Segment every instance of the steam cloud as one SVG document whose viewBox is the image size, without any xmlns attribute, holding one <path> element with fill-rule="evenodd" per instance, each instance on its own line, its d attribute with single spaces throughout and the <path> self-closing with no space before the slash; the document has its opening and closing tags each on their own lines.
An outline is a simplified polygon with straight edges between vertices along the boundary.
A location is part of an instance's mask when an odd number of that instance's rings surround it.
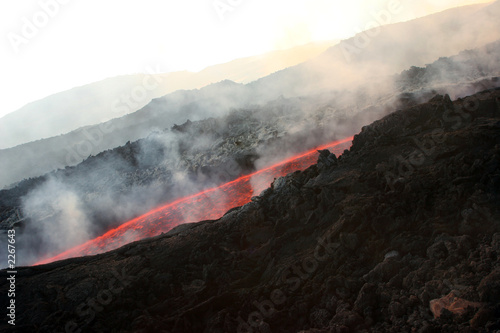
<svg viewBox="0 0 500 333">
<path fill-rule="evenodd" d="M 363 126 L 398 108 L 424 101 L 436 93 L 448 93 L 453 98 L 464 97 L 477 91 L 497 86 L 499 82 L 490 78 L 500 74 L 500 42 L 482 46 L 500 38 L 500 25 L 497 21 L 500 1 L 488 7 L 471 7 L 469 11 L 453 10 L 416 21 L 384 27 L 376 37 L 370 37 L 364 48 L 350 54 L 346 60 L 342 44 L 334 47 L 315 60 L 274 74 L 244 86 L 228 82 L 210 86 L 198 91 L 180 91 L 152 102 L 139 112 L 114 121 L 114 129 L 95 148 L 101 154 L 87 159 L 76 167 L 56 171 L 22 198 L 22 212 L 29 220 L 19 240 L 21 264 L 28 264 L 50 253 L 55 254 L 89 239 L 166 201 L 197 192 L 235 178 L 243 173 L 264 167 L 314 146 L 355 134 Z M 122 140 L 144 137 L 147 131 L 149 137 L 111 151 L 104 151 Z M 171 130 L 163 129 L 175 123 L 184 123 L 187 119 L 205 121 L 197 123 L 186 123 Z M 448 56 L 480 46 L 477 50 L 463 52 L 451 58 L 441 58 L 430 65 L 425 65 L 443 56 Z M 342 42 L 354 44 L 358 37 Z M 457 23 L 460 27 L 460 37 L 455 32 Z M 195 218 L 186 212 L 187 220 Z"/>
<path fill-rule="evenodd" d="M 41 186 L 35 189 L 23 198 L 23 203 L 22 207 L 23 213 L 31 219 L 24 232 L 18 239 L 18 244 L 31 244 L 30 248 L 21 246 L 20 256 L 24 257 L 26 261 L 37 259 L 40 250 L 50 253 L 57 253 L 86 240 L 90 237 L 92 225 L 81 205 L 82 201 L 80 197 L 66 184 L 62 183 L 55 179 L 51 178 Z"/>
</svg>

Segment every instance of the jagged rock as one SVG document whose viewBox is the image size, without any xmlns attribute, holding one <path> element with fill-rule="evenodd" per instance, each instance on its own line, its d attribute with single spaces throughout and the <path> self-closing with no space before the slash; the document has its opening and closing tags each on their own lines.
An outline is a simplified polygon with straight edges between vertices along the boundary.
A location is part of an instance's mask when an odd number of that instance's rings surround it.
<svg viewBox="0 0 500 333">
<path fill-rule="evenodd" d="M 444 309 L 452 313 L 451 314 L 459 316 L 465 314 L 468 308 L 472 308 L 476 309 L 481 308 L 482 304 L 478 302 L 473 302 L 457 297 L 453 292 L 439 299 L 435 299 L 430 301 L 430 308 L 435 318 L 439 318 L 442 314 Z"/>
<path fill-rule="evenodd" d="M 310 323 L 312 327 L 323 327 L 327 326 L 332 317 L 332 315 L 328 310 L 324 309 L 314 309 L 311 313 L 309 317 Z"/>
<path fill-rule="evenodd" d="M 94 256 L 70 259 L 41 266 L 17 268 L 16 298 L 20 300 L 16 315 L 22 331 L 64 332 L 66 325 L 88 331 L 153 332 L 232 332 L 236 331 L 295 332 L 420 332 L 493 332 L 500 329 L 498 282 L 500 213 L 498 189 L 487 185 L 499 172 L 500 164 L 488 162 L 497 154 L 500 137 L 497 124 L 500 119 L 499 104 L 500 90 L 476 95 L 478 103 L 473 120 L 464 121 L 460 128 L 453 129 L 436 109 L 439 103 L 426 103 L 396 112 L 366 127 L 355 139 L 349 154 L 339 159 L 335 167 L 321 169 L 317 166 L 282 177 L 260 196 L 245 206 L 234 209 L 216 221 L 203 221 L 167 234 L 129 244 L 117 250 Z M 442 130 L 447 139 L 431 146 L 429 142 L 435 130 Z M 100 300 L 107 304 L 95 303 L 94 316 L 81 311 Z M 9 286 L 4 278 L 0 283 L 0 293 L 5 296 Z M 110 303 L 104 297 L 111 290 L 117 291 Z M 405 187 L 392 187 L 394 179 L 401 179 Z M 410 171 L 400 167 L 405 161 L 414 166 Z M 0 331 L 13 329 L 0 321 Z M 422 152 L 422 142 L 427 142 L 427 155 Z M 400 255 L 385 257 L 389 251 L 397 251 Z M 421 150 L 420 160 L 410 153 Z M 453 106 L 458 108 L 463 101 L 454 101 Z M 431 313 L 431 300 L 436 317 Z"/>
<path fill-rule="evenodd" d="M 359 245 L 359 238 L 356 234 L 348 233 L 340 233 L 339 237 L 340 237 L 341 244 L 345 246 L 347 248 L 351 250 L 355 250 Z"/>
<path fill-rule="evenodd" d="M 376 291 L 377 289 L 377 285 L 373 283 L 365 283 L 361 289 L 354 304 L 354 310 L 359 311 L 357 312 L 363 313 L 367 308 L 376 306 L 377 300 L 377 295 Z"/>
<path fill-rule="evenodd" d="M 400 255 L 398 251 L 393 251 L 395 250 L 387 252 L 384 256 L 384 260 L 385 260 L 393 258 L 398 258 Z"/>
<path fill-rule="evenodd" d="M 500 268 L 497 268 L 481 280 L 481 281 L 478 287 L 478 291 L 480 298 L 481 302 L 497 302 L 500 298 Z"/>
<path fill-rule="evenodd" d="M 445 258 L 448 254 L 448 251 L 443 241 L 439 241 L 430 246 L 427 250 L 427 256 L 431 259 L 441 259 Z"/>
<path fill-rule="evenodd" d="M 380 263 L 375 266 L 370 272 L 363 276 L 364 280 L 370 282 L 381 282 L 383 281 L 388 282 L 392 278 L 397 275 L 399 271 L 402 266 L 398 260 L 394 259 L 387 259 Z"/>
<path fill-rule="evenodd" d="M 320 154 L 318 158 L 317 165 L 319 169 L 328 168 L 329 168 L 337 164 L 337 157 L 328 150 L 326 149 L 324 150 L 318 151 Z"/>
</svg>

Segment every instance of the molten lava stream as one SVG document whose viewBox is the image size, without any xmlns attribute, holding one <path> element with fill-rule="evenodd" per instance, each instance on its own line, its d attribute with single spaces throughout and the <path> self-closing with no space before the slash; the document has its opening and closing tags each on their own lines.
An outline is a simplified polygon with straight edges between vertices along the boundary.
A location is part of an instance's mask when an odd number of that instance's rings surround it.
<svg viewBox="0 0 500 333">
<path fill-rule="evenodd" d="M 188 222 L 216 219 L 232 208 L 244 205 L 250 201 L 252 196 L 257 195 L 267 188 L 274 179 L 298 170 L 302 170 L 315 163 L 318 155 L 317 150 L 328 149 L 338 155 L 350 146 L 353 138 L 349 137 L 314 149 L 281 162 L 251 174 L 243 176 L 235 180 L 215 188 L 209 189 L 193 195 L 176 200 L 129 221 L 116 228 L 109 231 L 103 235 L 66 251 L 56 256 L 39 261 L 35 265 L 43 264 L 67 258 L 101 253 L 112 250 L 134 241 L 164 233 L 181 224 Z"/>
</svg>

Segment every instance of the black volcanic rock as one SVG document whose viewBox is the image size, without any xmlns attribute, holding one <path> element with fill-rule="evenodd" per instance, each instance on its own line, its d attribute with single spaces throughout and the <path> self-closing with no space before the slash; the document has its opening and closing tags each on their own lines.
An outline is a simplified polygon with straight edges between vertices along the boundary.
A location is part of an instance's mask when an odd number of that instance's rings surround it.
<svg viewBox="0 0 500 333">
<path fill-rule="evenodd" d="M 366 127 L 355 137 L 352 148 L 334 163 L 323 163 L 331 156 L 322 151 L 319 164 L 276 180 L 268 190 L 245 206 L 232 210 L 218 220 L 195 223 L 158 237 L 133 243 L 111 252 L 95 256 L 70 259 L 41 266 L 18 268 L 16 287 L 16 332 L 228 332 L 493 332 L 500 329 L 500 300 L 498 294 L 500 227 L 500 183 L 500 90 L 491 90 L 452 102 L 442 96 L 408 109 L 397 111 Z M 429 302 L 452 293 L 461 299 L 481 304 L 458 315 L 452 308 L 443 310 L 436 319 L 430 310 Z M 0 286 L 4 308 L 7 282 L 2 278 Z M 3 321 L 0 327 L 3 331 L 15 330 Z"/>
<path fill-rule="evenodd" d="M 52 242 L 52 232 L 43 226 L 64 225 L 65 206 L 58 206 L 58 196 L 70 194 L 77 198 L 81 218 L 76 224 L 87 226 L 88 238 L 94 238 L 128 220 L 143 214 L 154 207 L 232 180 L 245 173 L 253 172 L 257 167 L 279 161 L 296 152 L 305 151 L 329 141 L 350 136 L 362 126 L 397 109 L 406 109 L 425 101 L 439 93 L 454 96 L 464 96 L 498 86 L 500 41 L 481 48 L 462 52 L 456 56 L 440 59 L 424 68 L 413 68 L 393 77 L 395 85 L 390 88 L 372 81 L 353 90 L 331 91 L 293 98 L 281 97 L 266 104 L 224 112 L 225 116 L 194 121 L 189 120 L 168 130 L 155 130 L 147 137 L 89 157 L 76 166 L 57 170 L 36 178 L 30 178 L 0 191 L 0 234 L 13 227 L 17 229 L 19 238 L 27 238 L 23 248 L 18 249 L 21 264 L 29 264 L 50 252 L 57 253 L 69 247 Z M 11 173 L 29 175 L 35 164 L 38 168 L 54 159 L 44 150 L 64 150 L 51 140 L 55 139 L 70 142 L 65 136 L 20 147 L 22 151 L 10 156 L 16 149 L 2 152 L 1 162 L 27 166 L 29 170 L 10 166 L 3 167 L 4 174 Z M 124 123 L 159 126 L 164 121 L 174 121 L 163 115 L 172 103 L 161 103 L 159 98 L 131 118 L 115 120 L 126 127 L 118 132 L 129 135 L 130 128 Z M 243 86 L 228 81 L 202 89 L 201 95 L 217 96 L 214 102 L 229 94 L 234 99 Z M 200 95 L 195 92 L 184 91 L 172 94 L 185 102 L 181 118 L 185 119 Z M 334 156 L 321 155 L 317 165 L 320 171 L 335 164 Z M 93 133 L 92 143 L 104 140 L 96 133 L 97 128 L 86 128 L 86 134 Z M 391 188 L 404 185 L 399 178 L 391 179 Z M 455 126 L 456 115 L 446 115 L 448 122 Z M 108 139 L 114 140 L 122 135 L 113 132 L 107 134 Z M 5 252 L 6 244 L 0 238 L 0 255 Z M 438 95 L 431 102 L 441 104 L 444 96 Z M 210 101 L 206 108 L 223 111 Z M 500 183 L 500 175 L 491 182 Z M 20 162 L 27 157 L 32 163 Z M 376 140 L 386 140 L 380 134 Z M 43 199 L 44 205 L 38 205 L 39 199 Z M 383 174 L 384 163 L 379 168 Z"/>
</svg>

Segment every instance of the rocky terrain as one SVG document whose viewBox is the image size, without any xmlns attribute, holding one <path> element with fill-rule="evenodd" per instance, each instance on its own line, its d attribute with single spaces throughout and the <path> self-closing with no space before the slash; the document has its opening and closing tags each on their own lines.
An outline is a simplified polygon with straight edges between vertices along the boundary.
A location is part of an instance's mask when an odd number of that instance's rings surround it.
<svg viewBox="0 0 500 333">
<path fill-rule="evenodd" d="M 437 93 L 450 93 L 453 98 L 466 96 L 481 90 L 499 86 L 498 50 L 500 46 L 499 42 L 477 49 L 463 52 L 453 57 L 440 59 L 424 68 L 412 67 L 393 78 L 394 85 L 379 87 L 377 83 L 368 83 L 352 91 L 339 90 L 321 94 L 292 98 L 280 98 L 261 106 L 236 109 L 221 117 L 187 122 L 154 132 L 146 138 L 91 156 L 76 166 L 58 170 L 40 177 L 26 179 L 12 188 L 0 191 L 0 231 L 18 227 L 19 237 L 27 237 L 21 244 L 29 244 L 29 249 L 20 248 L 22 264 L 30 264 L 48 253 L 57 254 L 73 245 L 98 236 L 104 232 L 163 203 L 234 179 L 239 176 L 326 142 L 350 136 L 363 126 L 399 108 L 407 108 L 427 100 Z M 84 229 L 82 237 L 68 238 L 67 244 L 58 241 L 54 245 L 52 225 L 64 232 L 65 228 Z M 56 204 L 59 198 L 69 195 L 75 198 L 77 209 L 67 212 Z M 69 215 L 77 226 L 65 226 Z M 226 89 L 229 96 L 233 85 L 226 81 Z M 148 108 L 162 108 L 156 104 Z"/>
<path fill-rule="evenodd" d="M 417 332 L 494 332 L 500 329 L 500 210 L 500 90 L 487 90 L 470 97 L 452 102 L 448 96 L 437 95 L 425 103 L 399 110 L 365 127 L 354 139 L 351 149 L 338 157 L 322 150 L 317 164 L 279 179 L 249 204 L 231 210 L 218 220 L 183 225 L 164 235 L 130 244 L 111 252 L 95 256 L 70 259 L 41 266 L 18 268 L 16 284 L 16 332 Z M 3 307 L 8 283 L 4 278 L 0 283 Z M 8 331 L 12 328 L 3 322 L 1 330 Z"/>
<path fill-rule="evenodd" d="M 36 225 L 60 218 L 62 208 L 52 205 L 62 188 L 78 197 L 80 210 L 85 212 L 93 227 L 91 238 L 95 237 L 129 219 L 141 214 L 162 203 L 228 182 L 261 166 L 284 158 L 328 141 L 345 137 L 353 132 L 353 128 L 362 126 L 362 117 L 345 118 L 333 112 L 325 116 L 306 119 L 303 106 L 309 103 L 296 99 L 288 100 L 282 99 L 263 108 L 235 110 L 225 117 L 208 119 L 194 122 L 189 121 L 166 130 L 154 132 L 148 137 L 90 157 L 75 167 L 68 167 L 43 176 L 24 180 L 12 189 L 0 191 L 0 228 L 3 232 L 15 226 L 20 234 L 29 233 L 38 240 L 34 242 L 41 250 L 46 242 L 37 232 Z M 38 193 L 49 199 L 31 209 L 27 207 L 32 200 L 32 193 Z M 335 124 L 340 120 L 343 127 L 333 133 L 326 130 Z M 271 155 L 266 161 L 255 162 L 260 158 Z M 311 135 L 313 127 L 316 133 Z"/>
</svg>

